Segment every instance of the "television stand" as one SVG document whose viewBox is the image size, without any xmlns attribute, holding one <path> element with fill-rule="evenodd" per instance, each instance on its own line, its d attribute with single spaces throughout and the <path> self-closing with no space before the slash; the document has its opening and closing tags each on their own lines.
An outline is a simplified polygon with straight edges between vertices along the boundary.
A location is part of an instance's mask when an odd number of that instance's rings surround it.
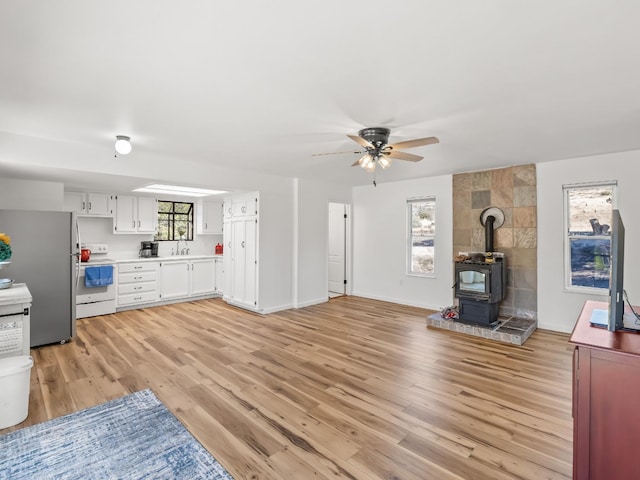
<svg viewBox="0 0 640 480">
<path fill-rule="evenodd" d="M 640 394 L 640 335 L 619 330 L 614 332 L 601 328 L 592 328 L 591 321 L 593 310 L 608 309 L 608 302 L 586 301 L 570 338 L 570 343 L 574 344 L 573 379 L 574 458 L 573 479 L 608 480 L 635 480 L 640 478 L 640 464 L 637 460 L 637 441 L 640 437 L 640 424 L 637 413 Z"/>
</svg>

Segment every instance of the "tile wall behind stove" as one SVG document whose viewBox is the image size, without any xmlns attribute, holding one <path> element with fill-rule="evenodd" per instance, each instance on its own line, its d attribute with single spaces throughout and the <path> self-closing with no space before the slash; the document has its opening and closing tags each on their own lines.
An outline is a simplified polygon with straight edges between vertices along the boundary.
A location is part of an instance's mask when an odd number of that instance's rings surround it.
<svg viewBox="0 0 640 480">
<path fill-rule="evenodd" d="M 537 223 L 536 170 L 534 164 L 458 174 L 453 176 L 453 250 L 455 255 L 460 251 L 485 251 L 485 233 L 479 219 L 482 211 L 489 206 L 499 207 L 505 214 L 505 223 L 494 232 L 494 250 L 505 253 L 507 266 L 507 285 L 506 296 L 500 306 L 500 315 L 530 318 L 537 318 Z"/>
</svg>

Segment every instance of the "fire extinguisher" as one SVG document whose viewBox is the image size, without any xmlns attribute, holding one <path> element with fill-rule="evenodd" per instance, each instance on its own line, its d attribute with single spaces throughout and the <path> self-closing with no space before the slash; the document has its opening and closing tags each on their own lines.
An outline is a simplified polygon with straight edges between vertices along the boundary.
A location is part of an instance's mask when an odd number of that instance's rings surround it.
<svg viewBox="0 0 640 480">
<path fill-rule="evenodd" d="M 223 245 L 219 243 L 215 246 L 215 253 L 216 255 L 223 254 Z"/>
</svg>

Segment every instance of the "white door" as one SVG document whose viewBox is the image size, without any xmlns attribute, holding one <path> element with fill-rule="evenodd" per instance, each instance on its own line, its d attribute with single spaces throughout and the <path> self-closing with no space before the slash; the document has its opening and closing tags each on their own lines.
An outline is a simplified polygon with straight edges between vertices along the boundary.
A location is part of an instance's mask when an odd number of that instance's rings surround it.
<svg viewBox="0 0 640 480">
<path fill-rule="evenodd" d="M 245 302 L 247 305 L 257 307 L 257 225 L 256 218 L 245 219 L 245 295 Z"/>
<path fill-rule="evenodd" d="M 229 296 L 236 302 L 244 304 L 253 307 L 257 307 L 257 228 L 256 217 L 235 219 L 232 223 L 232 267 L 231 292 Z"/>
<path fill-rule="evenodd" d="M 223 287 L 225 279 L 224 270 L 224 263 L 222 259 L 216 258 L 215 261 L 215 291 L 218 293 L 223 293 Z"/>
<path fill-rule="evenodd" d="M 346 254 L 346 204 L 329 203 L 329 214 L 328 277 L 328 292 L 336 294 L 345 294 L 346 268 L 345 260 Z"/>
<path fill-rule="evenodd" d="M 95 215 L 111 215 L 112 213 L 111 195 L 107 194 L 95 193 L 87 193 L 87 213 Z"/>
<path fill-rule="evenodd" d="M 198 259 L 191 262 L 191 295 L 201 295 L 213 293 L 215 292 L 215 263 L 214 259 Z"/>
<path fill-rule="evenodd" d="M 161 299 L 164 300 L 175 298 L 183 298 L 189 296 L 189 288 L 190 266 L 188 261 L 184 261 L 162 262 L 160 267 L 161 289 Z"/>
<path fill-rule="evenodd" d="M 137 231 L 141 233 L 156 233 L 157 215 L 157 202 L 155 198 L 145 197 L 138 197 L 137 202 Z"/>
<path fill-rule="evenodd" d="M 137 198 L 133 196 L 119 195 L 116 198 L 116 212 L 115 216 L 114 229 L 116 233 L 131 232 L 137 232 Z"/>
<path fill-rule="evenodd" d="M 232 245 L 232 222 L 229 220 L 225 220 L 223 224 L 223 265 L 224 275 L 221 290 L 225 299 L 231 297 L 232 289 L 232 260 L 233 256 Z"/>
<path fill-rule="evenodd" d="M 231 223 L 232 231 L 231 250 L 232 258 L 231 262 L 233 271 L 231 279 L 231 290 L 228 296 L 235 301 L 243 302 L 245 297 L 245 267 L 246 259 L 245 222 L 241 220 L 235 220 Z"/>
</svg>

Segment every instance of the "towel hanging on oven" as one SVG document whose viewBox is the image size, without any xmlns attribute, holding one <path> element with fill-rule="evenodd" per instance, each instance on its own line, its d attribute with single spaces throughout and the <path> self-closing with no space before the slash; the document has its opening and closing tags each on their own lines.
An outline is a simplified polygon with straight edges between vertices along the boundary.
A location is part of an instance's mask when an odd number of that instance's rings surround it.
<svg viewBox="0 0 640 480">
<path fill-rule="evenodd" d="M 101 287 L 111 285 L 113 282 L 113 266 L 108 265 L 104 266 L 86 267 L 85 270 L 85 287 Z"/>
</svg>

